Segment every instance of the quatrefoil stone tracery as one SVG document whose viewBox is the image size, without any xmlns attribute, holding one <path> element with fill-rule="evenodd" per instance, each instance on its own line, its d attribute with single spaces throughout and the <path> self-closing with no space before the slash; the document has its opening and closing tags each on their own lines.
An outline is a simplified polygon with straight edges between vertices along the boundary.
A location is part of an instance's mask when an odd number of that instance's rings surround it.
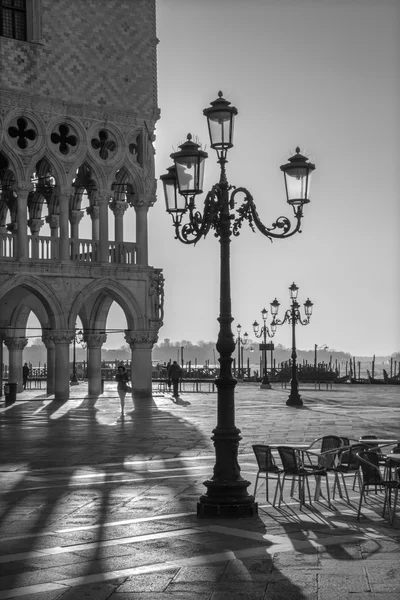
<svg viewBox="0 0 400 600">
<path fill-rule="evenodd" d="M 17 119 L 17 126 L 9 126 L 8 133 L 11 138 L 17 138 L 17 146 L 22 149 L 26 149 L 28 145 L 27 140 L 32 141 L 36 140 L 37 134 L 33 129 L 29 128 L 28 123 L 26 119 L 22 117 Z"/>
<path fill-rule="evenodd" d="M 115 141 L 109 138 L 109 133 L 105 130 L 100 130 L 98 134 L 98 138 L 93 138 L 91 141 L 92 148 L 99 151 L 99 155 L 103 160 L 107 160 L 110 154 L 115 152 L 117 145 Z"/>
<path fill-rule="evenodd" d="M 53 144 L 59 145 L 59 150 L 61 154 L 65 155 L 69 153 L 71 147 L 75 147 L 78 142 L 76 135 L 70 134 L 70 127 L 64 123 L 59 126 L 59 131 L 51 133 L 51 140 Z"/>
</svg>

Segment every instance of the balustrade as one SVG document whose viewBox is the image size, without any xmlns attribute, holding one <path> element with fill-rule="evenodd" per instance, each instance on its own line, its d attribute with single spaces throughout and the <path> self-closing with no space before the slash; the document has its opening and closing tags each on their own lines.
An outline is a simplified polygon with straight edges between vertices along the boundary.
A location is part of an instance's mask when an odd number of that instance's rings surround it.
<svg viewBox="0 0 400 600">
<path fill-rule="evenodd" d="M 59 239 L 54 237 L 28 235 L 28 258 L 36 260 L 58 260 Z M 99 240 L 72 238 L 69 241 L 69 253 L 71 260 L 81 262 L 99 262 Z M 137 258 L 137 243 L 109 241 L 109 263 L 115 263 L 129 265 L 135 265 Z M 0 257 L 5 258 L 12 259 L 16 258 L 17 238 L 17 234 L 0 234 Z"/>
</svg>

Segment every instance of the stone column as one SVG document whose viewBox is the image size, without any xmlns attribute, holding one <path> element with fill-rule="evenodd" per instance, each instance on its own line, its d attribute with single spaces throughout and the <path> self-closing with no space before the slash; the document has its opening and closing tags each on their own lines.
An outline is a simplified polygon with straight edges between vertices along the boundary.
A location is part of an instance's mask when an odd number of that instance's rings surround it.
<svg viewBox="0 0 400 600">
<path fill-rule="evenodd" d="M 113 259 L 113 262 L 120 263 L 125 261 L 122 259 L 123 253 L 121 245 L 124 240 L 123 231 L 123 222 L 124 214 L 128 207 L 128 204 L 124 201 L 120 201 L 112 200 L 109 205 L 114 215 L 115 235 L 114 233 L 115 241 L 115 247 Z"/>
<path fill-rule="evenodd" d="M 17 392 L 21 392 L 23 390 L 22 379 L 22 358 L 23 350 L 29 341 L 25 338 L 15 337 L 5 337 L 4 342 L 9 352 L 9 383 L 17 383 Z"/>
<path fill-rule="evenodd" d="M 138 398 L 152 398 L 152 350 L 153 346 L 157 341 L 158 337 L 156 333 L 152 331 L 146 331 L 136 332 L 129 330 L 125 330 L 125 339 L 130 346 L 131 350 L 131 375 L 133 395 Z"/>
<path fill-rule="evenodd" d="M 55 344 L 51 333 L 47 336 L 41 338 L 47 350 L 47 390 L 47 394 L 55 394 Z"/>
<path fill-rule="evenodd" d="M 3 393 L 3 338 L 1 332 L 0 334 L 0 397 L 2 397 Z"/>
<path fill-rule="evenodd" d="M 99 238 L 100 242 L 99 246 L 99 258 L 100 262 L 109 263 L 109 245 L 108 222 L 108 201 L 110 196 L 109 192 L 103 191 L 98 193 L 99 215 Z"/>
<path fill-rule="evenodd" d="M 59 245 L 57 240 L 58 236 L 59 222 L 59 215 L 55 214 L 46 216 L 46 221 L 49 225 L 50 229 L 51 243 L 51 259 L 58 259 L 59 255 Z"/>
<path fill-rule="evenodd" d="M 76 210 L 70 210 L 69 216 L 69 220 L 71 225 L 71 230 L 72 252 L 72 256 L 74 260 L 78 260 L 79 256 L 79 224 L 82 219 L 84 215 L 84 211 Z"/>
<path fill-rule="evenodd" d="M 123 219 L 125 212 L 128 208 L 128 204 L 124 201 L 111 200 L 109 206 L 112 211 L 114 215 L 115 231 L 115 242 L 119 243 L 124 241 L 123 230 Z"/>
<path fill-rule="evenodd" d="M 66 330 L 53 331 L 52 336 L 55 346 L 55 400 L 64 401 L 69 399 L 70 381 L 69 345 L 73 340 L 75 331 Z"/>
<path fill-rule="evenodd" d="M 27 223 L 30 228 L 32 235 L 34 239 L 31 240 L 31 258 L 39 258 L 39 241 L 38 239 L 40 230 L 44 222 L 39 218 L 34 219 L 29 219 Z"/>
<path fill-rule="evenodd" d="M 48 215 L 46 218 L 46 222 L 49 224 L 51 237 L 56 238 L 58 237 L 59 219 L 59 215 L 55 214 L 51 214 L 53 215 Z"/>
<path fill-rule="evenodd" d="M 137 245 L 136 264 L 147 266 L 148 264 L 148 222 L 147 224 L 148 205 L 138 203 L 140 204 L 135 205 L 136 221 L 136 241 Z"/>
<path fill-rule="evenodd" d="M 90 215 L 92 224 L 92 239 L 95 240 L 99 240 L 100 235 L 99 234 L 99 224 L 100 210 L 98 205 L 92 205 L 86 209 L 87 214 Z"/>
<path fill-rule="evenodd" d="M 69 227 L 68 223 L 69 213 L 69 205 L 71 193 L 71 188 L 68 186 L 62 186 L 58 195 L 59 203 L 59 260 L 70 260 L 69 237 Z"/>
<path fill-rule="evenodd" d="M 18 182 L 13 185 L 13 189 L 17 194 L 17 238 L 17 248 L 16 250 L 17 258 L 29 258 L 28 244 L 27 223 L 27 199 L 29 194 L 33 189 L 33 184 L 30 182 Z"/>
<path fill-rule="evenodd" d="M 98 397 L 101 393 L 101 349 L 107 338 L 107 334 L 84 334 L 84 340 L 87 344 L 88 352 L 87 360 L 88 386 L 88 395 Z"/>
</svg>

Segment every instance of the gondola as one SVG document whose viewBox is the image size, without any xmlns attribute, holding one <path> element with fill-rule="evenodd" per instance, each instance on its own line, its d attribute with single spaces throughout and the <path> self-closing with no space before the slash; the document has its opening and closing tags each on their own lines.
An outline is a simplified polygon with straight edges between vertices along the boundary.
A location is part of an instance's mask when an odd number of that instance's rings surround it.
<svg viewBox="0 0 400 600">
<path fill-rule="evenodd" d="M 392 376 L 394 377 L 389 377 L 387 372 L 384 368 L 383 371 L 384 379 L 385 383 L 393 385 L 400 385 L 400 375 Z"/>
<path fill-rule="evenodd" d="M 372 377 L 369 370 L 367 370 L 367 374 L 369 383 L 372 384 L 382 385 L 386 384 L 386 383 L 385 379 L 377 379 Z"/>
<path fill-rule="evenodd" d="M 348 382 L 350 376 L 348 375 L 344 375 L 346 376 L 336 377 L 338 378 L 334 379 L 334 383 L 344 383 Z"/>
</svg>

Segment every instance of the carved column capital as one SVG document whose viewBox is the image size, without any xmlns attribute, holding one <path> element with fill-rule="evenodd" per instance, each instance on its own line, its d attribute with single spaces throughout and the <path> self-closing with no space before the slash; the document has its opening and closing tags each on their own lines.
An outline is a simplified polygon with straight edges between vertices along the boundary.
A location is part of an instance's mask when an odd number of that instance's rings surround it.
<svg viewBox="0 0 400 600">
<path fill-rule="evenodd" d="M 125 330 L 125 339 L 128 344 L 132 350 L 137 349 L 151 349 L 158 340 L 158 333 L 154 331 L 146 330 L 148 331 L 139 331 Z"/>
<path fill-rule="evenodd" d="M 70 210 L 69 214 L 69 218 L 71 225 L 78 225 L 82 219 L 84 215 L 84 211 L 76 210 Z"/>
<path fill-rule="evenodd" d="M 124 201 L 121 201 L 113 200 L 109 203 L 110 210 L 111 209 L 115 216 L 117 216 L 122 217 L 128 208 L 128 204 Z"/>
<path fill-rule="evenodd" d="M 105 189 L 100 189 L 96 191 L 96 196 L 95 198 L 96 204 L 108 204 L 112 200 L 112 196 L 111 192 Z"/>
<path fill-rule="evenodd" d="M 55 214 L 51 214 L 51 215 L 46 216 L 46 221 L 49 225 L 51 229 L 57 229 L 59 226 L 59 215 Z"/>
<path fill-rule="evenodd" d="M 18 224 L 15 220 L 15 222 L 10 223 L 6 225 L 8 232 L 9 230 L 12 234 L 16 234 L 18 230 Z"/>
<path fill-rule="evenodd" d="M 86 209 L 86 213 L 91 216 L 92 221 L 97 220 L 99 219 L 100 213 L 100 209 L 98 205 L 93 205 L 87 208 Z"/>
<path fill-rule="evenodd" d="M 101 347 L 106 341 L 107 340 L 107 336 L 106 334 L 96 333 L 92 333 L 88 334 L 84 334 L 84 338 L 83 338 L 89 349 Z"/>
<path fill-rule="evenodd" d="M 70 344 L 73 340 L 75 336 L 75 331 L 73 330 L 59 330 L 51 332 L 46 336 L 56 344 L 60 344 L 65 343 Z"/>
<path fill-rule="evenodd" d="M 11 184 L 11 186 L 12 190 L 16 192 L 18 194 L 24 194 L 28 195 L 30 192 L 34 190 L 34 184 L 30 181 L 22 181 L 20 182 L 16 181 Z"/>
<path fill-rule="evenodd" d="M 49 335 L 43 336 L 41 337 L 43 343 L 47 349 L 52 349 L 55 347 L 54 340 L 50 337 L 50 333 Z"/>
<path fill-rule="evenodd" d="M 36 218 L 32 219 L 29 219 L 27 223 L 30 228 L 32 235 L 38 235 L 40 231 L 40 230 L 44 223 L 42 219 Z"/>
<path fill-rule="evenodd" d="M 19 350 L 21 351 L 25 348 L 29 341 L 25 338 L 9 337 L 4 337 L 3 340 L 4 344 L 5 344 L 9 351 L 15 351 Z"/>
</svg>

